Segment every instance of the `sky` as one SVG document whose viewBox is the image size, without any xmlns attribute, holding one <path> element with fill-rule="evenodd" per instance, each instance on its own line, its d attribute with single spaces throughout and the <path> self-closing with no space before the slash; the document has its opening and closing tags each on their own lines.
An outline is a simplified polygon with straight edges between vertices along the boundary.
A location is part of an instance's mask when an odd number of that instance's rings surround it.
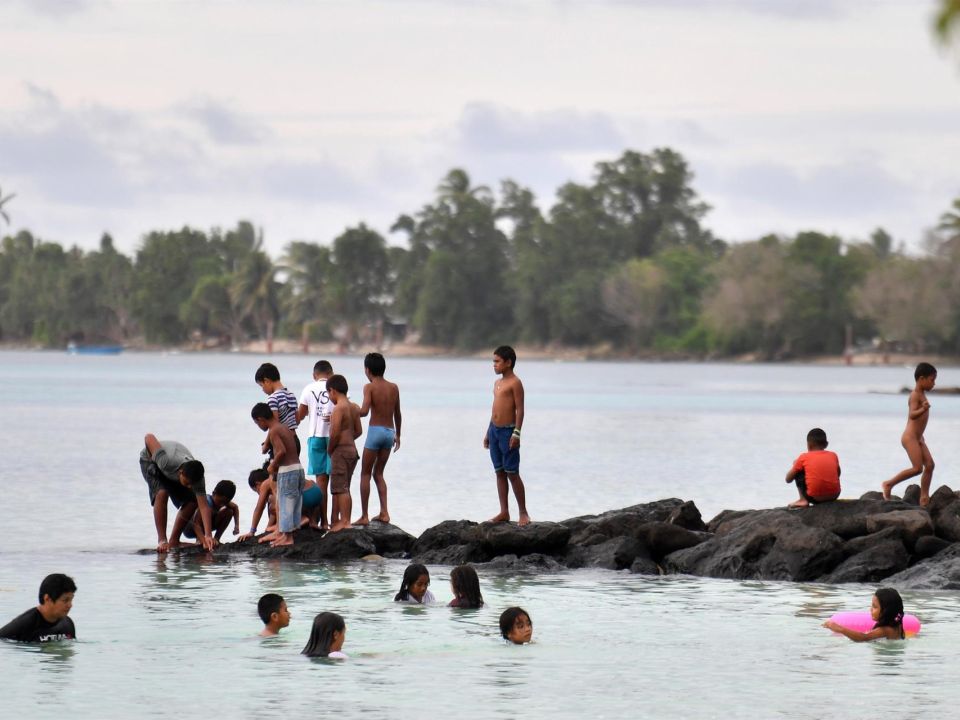
<svg viewBox="0 0 960 720">
<path fill-rule="evenodd" d="M 697 193 L 713 207 L 704 224 L 730 242 L 813 229 L 864 240 L 879 225 L 912 250 L 960 192 L 960 51 L 943 48 L 932 35 L 933 0 L 49 0 L 0 0 L 0 191 L 17 195 L 6 206 L 13 231 L 24 227 L 43 239 L 93 250 L 108 231 L 121 251 L 133 253 L 151 229 L 230 227 L 243 218 L 263 229 L 266 249 L 277 258 L 292 239 L 328 243 L 349 226 L 364 222 L 387 236 L 395 218 L 429 203 L 440 180 L 452 167 L 464 168 L 475 183 L 497 188 L 506 177 L 533 189 L 546 212 L 563 182 L 590 182 L 596 162 L 617 158 L 626 148 L 645 152 L 668 145 L 689 160 Z"/>
</svg>

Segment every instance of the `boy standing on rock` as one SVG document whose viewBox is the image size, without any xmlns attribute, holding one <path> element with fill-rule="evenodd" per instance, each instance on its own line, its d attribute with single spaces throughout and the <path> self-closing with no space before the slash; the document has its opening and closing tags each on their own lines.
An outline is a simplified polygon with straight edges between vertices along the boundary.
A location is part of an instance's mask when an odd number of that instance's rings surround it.
<svg viewBox="0 0 960 720">
<path fill-rule="evenodd" d="M 929 502 L 929 493 L 934 467 L 934 461 L 924 438 L 924 432 L 928 422 L 930 405 L 925 394 L 934 388 L 937 377 L 936 368 L 929 363 L 920 362 L 915 369 L 915 387 L 908 398 L 908 418 L 906 427 L 900 441 L 912 465 L 881 484 L 884 500 L 891 500 L 891 491 L 894 486 L 907 479 L 921 475 L 919 504 L 925 508 Z"/>
<path fill-rule="evenodd" d="M 267 469 L 270 474 L 276 478 L 276 496 L 278 520 L 277 534 L 270 545 L 275 547 L 294 544 L 293 533 L 300 526 L 302 511 L 302 495 L 305 483 L 305 473 L 299 462 L 298 451 L 293 431 L 279 420 L 267 403 L 258 403 L 252 408 L 251 417 L 260 429 L 267 432 L 266 443 L 272 450 L 272 458 Z"/>
<path fill-rule="evenodd" d="M 524 420 L 524 392 L 522 383 L 514 372 L 516 357 L 515 351 L 509 346 L 501 346 L 494 351 L 493 366 L 495 373 L 502 376 L 494 384 L 491 420 L 483 440 L 483 447 L 488 449 L 497 479 L 497 487 L 500 506 L 500 511 L 490 522 L 509 522 L 508 482 L 513 489 L 519 508 L 519 526 L 525 526 L 531 522 L 525 503 L 525 489 L 519 473 L 521 428 Z"/>
<path fill-rule="evenodd" d="M 387 487 L 384 475 L 384 469 L 392 451 L 399 451 L 401 426 L 400 396 L 398 386 L 384 378 L 386 364 L 383 355 L 374 352 L 366 355 L 364 361 L 365 372 L 369 382 L 363 388 L 363 403 L 360 410 L 360 418 L 371 414 L 362 456 L 360 490 L 362 515 L 354 525 L 368 525 L 370 521 L 368 511 L 371 474 L 377 488 L 381 512 L 373 519 L 383 523 L 390 523 L 387 501 Z"/>
<path fill-rule="evenodd" d="M 330 457 L 330 487 L 333 498 L 331 516 L 336 517 L 336 521 L 331 523 L 330 532 L 336 532 L 349 527 L 352 508 L 352 499 L 350 493 L 350 483 L 359 458 L 354 442 L 362 433 L 358 407 L 347 398 L 348 384 L 345 377 L 341 375 L 334 375 L 327 380 L 326 386 L 330 399 L 335 405 L 331 418 L 330 435 L 328 450 Z"/>
</svg>

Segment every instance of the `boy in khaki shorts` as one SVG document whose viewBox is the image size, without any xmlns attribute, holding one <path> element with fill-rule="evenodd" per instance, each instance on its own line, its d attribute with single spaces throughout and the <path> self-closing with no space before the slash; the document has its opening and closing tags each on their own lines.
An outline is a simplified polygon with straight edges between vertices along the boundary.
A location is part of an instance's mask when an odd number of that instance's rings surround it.
<svg viewBox="0 0 960 720">
<path fill-rule="evenodd" d="M 352 499 L 350 493 L 350 483 L 359 458 L 354 441 L 362 434 L 360 419 L 360 408 L 347 398 L 348 384 L 345 377 L 341 375 L 333 375 L 325 382 L 330 401 L 335 405 L 331 416 L 328 449 L 330 457 L 330 487 L 337 520 L 331 524 L 330 531 L 334 532 L 350 527 L 350 520 L 352 509 Z"/>
</svg>

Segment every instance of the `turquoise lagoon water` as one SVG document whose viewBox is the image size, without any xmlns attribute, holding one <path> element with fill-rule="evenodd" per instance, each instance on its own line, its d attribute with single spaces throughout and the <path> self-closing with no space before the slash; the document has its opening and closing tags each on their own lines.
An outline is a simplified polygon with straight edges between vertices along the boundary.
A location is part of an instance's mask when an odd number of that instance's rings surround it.
<svg viewBox="0 0 960 720">
<path fill-rule="evenodd" d="M 534 576 L 485 572 L 480 579 L 488 605 L 480 611 L 397 607 L 391 602 L 405 563 L 391 561 L 325 566 L 239 559 L 198 562 L 133 553 L 154 543 L 151 518 L 136 458 L 145 431 L 184 441 L 206 464 L 209 478 L 237 480 L 243 524 L 249 519 L 254 497 L 241 483 L 258 459 L 260 432 L 249 419 L 249 408 L 262 397 L 252 378 L 257 356 L 127 354 L 116 357 L 72 357 L 50 353 L 0 353 L 3 450 L 0 469 L 7 512 L 0 526 L 0 622 L 33 605 L 38 582 L 47 572 L 69 572 L 80 586 L 73 612 L 81 640 L 55 648 L 0 644 L 0 692 L 10 717 L 157 717 L 196 712 L 241 717 L 284 717 L 309 713 L 380 717 L 463 714 L 490 718 L 535 717 L 913 717 L 954 707 L 960 699 L 956 684 L 939 680 L 954 661 L 960 629 L 960 594 L 905 592 L 906 606 L 925 623 L 918 639 L 857 646 L 818 627 L 840 609 L 866 609 L 873 588 L 645 577 L 594 570 Z M 696 500 L 706 519 L 722 509 L 781 505 L 794 497 L 781 479 L 811 426 L 824 426 L 844 467 L 844 495 L 858 496 L 904 465 L 900 433 L 907 399 L 891 393 L 911 380 L 909 368 L 524 362 L 516 367 L 528 391 L 522 467 L 533 517 L 554 520 L 670 496 Z M 409 360 L 389 360 L 388 376 L 401 384 L 404 416 L 403 446 L 388 467 L 393 520 L 414 534 L 446 518 L 483 519 L 497 510 L 492 475 L 480 444 L 488 415 L 493 373 L 487 360 Z M 934 482 L 958 485 L 960 398 L 935 397 L 927 438 L 938 464 Z M 346 617 L 348 662 L 311 661 L 299 656 L 314 613 L 334 609 Z M 281 639 L 256 641 L 255 599 L 268 590 L 284 594 L 294 617 Z M 508 647 L 497 638 L 496 617 L 509 604 L 522 604 L 534 616 L 534 645 Z M 299 394 L 315 357 L 285 356 L 276 359 L 290 388 Z M 359 392 L 363 377 L 360 357 L 330 358 Z M 450 599 L 446 567 L 431 567 L 435 595 Z M 960 384 L 944 368 L 940 384 Z"/>
</svg>

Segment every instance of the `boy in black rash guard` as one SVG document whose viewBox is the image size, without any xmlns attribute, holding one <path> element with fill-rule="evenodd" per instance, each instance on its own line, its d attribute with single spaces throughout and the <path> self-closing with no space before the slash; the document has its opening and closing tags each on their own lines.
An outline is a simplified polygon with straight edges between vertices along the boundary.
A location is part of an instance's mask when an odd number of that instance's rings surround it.
<svg viewBox="0 0 960 720">
<path fill-rule="evenodd" d="M 25 642 L 48 642 L 69 639 L 76 639 L 76 631 L 73 621 L 68 617 L 77 587 L 71 578 L 63 574 L 50 574 L 42 582 L 38 591 L 39 605 L 35 608 L 31 608 L 0 629 L 0 638 Z"/>
</svg>

